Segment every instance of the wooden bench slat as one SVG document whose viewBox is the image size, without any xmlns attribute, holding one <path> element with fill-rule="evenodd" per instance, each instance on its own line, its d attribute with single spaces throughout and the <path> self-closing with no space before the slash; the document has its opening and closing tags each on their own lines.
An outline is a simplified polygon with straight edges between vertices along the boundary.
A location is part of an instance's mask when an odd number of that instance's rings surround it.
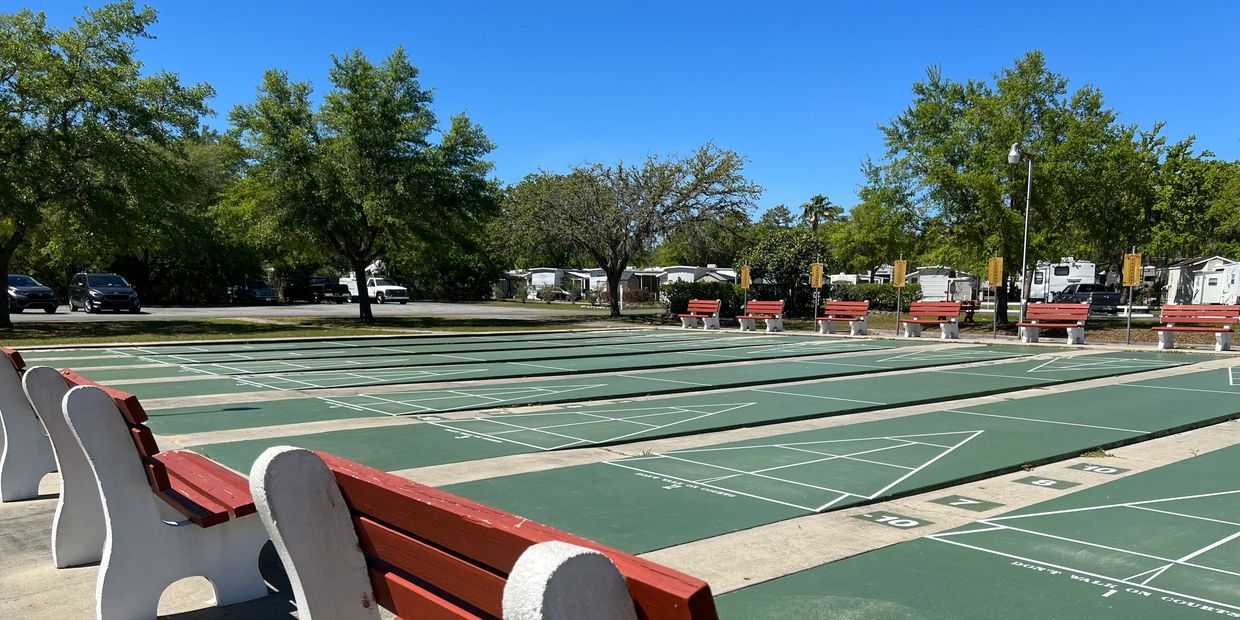
<svg viewBox="0 0 1240 620">
<path fill-rule="evenodd" d="M 201 525 L 208 522 L 214 524 L 257 512 L 249 490 L 248 479 L 199 454 L 186 451 L 170 451 L 157 454 L 152 459 L 165 465 L 168 473 L 169 486 L 160 493 L 167 500 L 176 501 L 173 506 Z M 210 515 L 204 517 L 204 511 Z"/>
<path fill-rule="evenodd" d="M 377 603 L 396 614 L 398 618 L 437 620 L 477 620 L 477 615 L 461 608 L 454 603 L 394 573 L 386 572 L 372 566 L 368 570 Z"/>
<path fill-rule="evenodd" d="M 146 426 L 132 426 L 129 428 L 131 437 L 140 456 L 145 457 L 155 456 L 159 451 L 157 443 L 152 432 Z"/>
<path fill-rule="evenodd" d="M 520 554 L 533 544 L 557 540 L 597 550 L 605 554 L 624 576 L 640 617 L 666 619 L 717 618 L 709 585 L 699 579 L 583 538 L 521 517 L 326 453 L 317 452 L 333 472 L 342 495 L 353 512 L 372 516 L 392 527 L 418 533 L 420 538 L 504 575 L 510 572 Z"/>
<path fill-rule="evenodd" d="M 0 347 L 0 351 L 10 362 L 19 373 L 23 372 L 25 367 L 24 361 L 20 354 L 17 350 L 6 347 Z"/>
<path fill-rule="evenodd" d="M 1207 332 L 1220 333 L 1233 332 L 1234 328 L 1226 327 L 1184 326 L 1155 326 L 1150 329 L 1156 331 L 1187 332 Z"/>
<path fill-rule="evenodd" d="M 468 561 L 412 537 L 410 533 L 397 530 L 366 516 L 356 514 L 353 520 L 360 544 L 363 551 L 444 591 L 494 616 L 502 616 L 502 600 L 505 578 Z"/>
<path fill-rule="evenodd" d="M 148 417 L 136 396 L 127 392 L 105 386 L 84 377 L 74 371 L 66 369 L 60 372 L 71 386 L 89 385 L 100 388 L 114 400 L 125 419 L 130 424 L 143 424 L 148 421 Z"/>
</svg>

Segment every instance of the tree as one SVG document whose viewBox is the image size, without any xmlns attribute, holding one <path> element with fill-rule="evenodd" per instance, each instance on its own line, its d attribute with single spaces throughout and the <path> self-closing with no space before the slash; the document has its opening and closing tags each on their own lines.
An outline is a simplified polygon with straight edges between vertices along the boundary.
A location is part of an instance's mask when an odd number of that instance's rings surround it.
<svg viewBox="0 0 1240 620">
<path fill-rule="evenodd" d="M 707 144 L 683 159 L 650 157 L 637 166 L 620 163 L 610 167 L 599 164 L 578 167 L 566 174 L 537 173 L 528 176 L 510 191 L 504 217 L 514 221 L 514 233 L 539 237 L 550 234 L 591 257 L 607 276 L 612 316 L 619 316 L 619 286 L 624 270 L 635 255 L 650 250 L 653 243 L 686 226 L 747 212 L 762 189 L 743 177 L 744 161 L 738 154 Z"/>
<path fill-rule="evenodd" d="M 750 241 L 750 233 L 753 225 L 747 213 L 739 212 L 725 215 L 717 220 L 711 220 L 685 225 L 666 236 L 654 250 L 650 258 L 651 262 L 658 265 L 731 265 L 742 250 Z"/>
<path fill-rule="evenodd" d="M 1029 261 L 1072 253 L 1104 260 L 1121 255 L 1125 247 L 1137 241 L 1142 213 L 1149 207 L 1148 181 L 1160 144 L 1156 129 L 1146 133 L 1116 123 L 1116 114 L 1104 105 L 1100 91 L 1087 85 L 1069 94 L 1067 78 L 1048 70 L 1043 55 L 1035 50 L 994 76 L 994 84 L 973 80 L 959 82 L 944 78 L 938 67 L 929 69 L 926 80 L 913 85 L 914 101 L 906 111 L 882 128 L 887 151 L 883 167 L 892 174 L 907 174 L 912 184 L 911 198 L 931 216 L 942 241 L 935 255 L 958 267 L 980 273 L 990 255 L 1003 256 L 1007 265 L 1020 265 L 1025 204 L 1026 167 L 1009 164 L 1005 158 L 1012 142 L 1036 157 Z M 996 299 L 999 322 L 1006 322 L 1007 289 L 999 289 Z"/>
<path fill-rule="evenodd" d="M 147 30 L 156 20 L 156 12 L 148 7 L 138 11 L 132 1 L 105 5 L 76 20 L 68 29 L 49 28 L 44 14 L 26 10 L 0 15 L 0 146 L 0 272 L 7 273 L 15 251 L 32 236 L 48 236 L 60 230 L 89 229 L 123 230 L 136 212 L 166 190 L 166 171 L 183 158 L 176 140 L 195 131 L 213 90 L 206 84 L 183 86 L 176 75 L 161 71 L 142 76 L 142 64 L 136 57 L 136 41 L 149 37 Z M 10 326 L 6 295 L 0 303 L 0 326 Z"/>
<path fill-rule="evenodd" d="M 759 225 L 770 229 L 783 228 L 789 228 L 795 226 L 796 220 L 791 211 L 783 204 L 779 204 L 763 212 L 758 221 Z"/>
<path fill-rule="evenodd" d="M 310 83 L 291 82 L 284 71 L 268 70 L 255 103 L 235 108 L 230 118 L 251 162 L 243 179 L 233 190 L 232 207 L 286 235 L 318 243 L 349 266 L 357 281 L 360 318 L 373 321 L 366 285 L 366 268 L 403 238 L 432 242 L 483 226 L 484 215 L 494 210 L 496 187 L 487 177 L 492 165 L 483 158 L 494 147 L 482 131 L 463 114 L 455 116 L 437 144 L 429 142 L 438 122 L 430 107 L 433 95 L 419 84 L 417 71 L 400 47 L 376 66 L 359 51 L 333 58 L 328 77 L 333 87 L 317 110 L 312 108 Z"/>
<path fill-rule="evenodd" d="M 922 240 L 927 224 L 926 214 L 915 201 L 909 179 L 899 171 L 876 166 L 868 159 L 862 169 L 867 180 L 859 195 L 860 201 L 839 224 L 829 231 L 829 242 L 835 262 L 839 269 L 855 273 L 868 273 L 872 281 L 878 267 L 901 257 L 915 261 L 921 252 Z"/>
<path fill-rule="evenodd" d="M 806 278 L 812 263 L 822 261 L 829 253 L 829 248 L 823 240 L 811 230 L 803 227 L 796 227 L 777 230 L 748 248 L 741 258 L 742 263 L 751 266 L 751 278 L 773 289 L 767 293 L 777 294 L 786 301 L 790 312 L 803 310 L 810 297 L 809 283 Z"/>
<path fill-rule="evenodd" d="M 831 202 L 829 198 L 819 194 L 814 196 L 807 202 L 802 205 L 802 220 L 810 225 L 811 229 L 816 233 L 821 223 L 828 222 L 835 223 L 843 215 L 844 209 Z"/>
</svg>

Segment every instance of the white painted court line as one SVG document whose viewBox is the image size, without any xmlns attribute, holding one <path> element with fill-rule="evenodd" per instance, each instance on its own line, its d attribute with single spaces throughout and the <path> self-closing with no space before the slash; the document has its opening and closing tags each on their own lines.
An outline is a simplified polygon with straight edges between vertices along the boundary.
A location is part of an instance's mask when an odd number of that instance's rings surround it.
<svg viewBox="0 0 1240 620">
<path fill-rule="evenodd" d="M 1240 392 L 1224 390 L 1215 390 L 1199 388 L 1187 388 L 1171 386 L 1144 385 L 1136 383 L 1124 383 L 1119 385 L 1126 387 L 1134 387 L 1148 389 L 1156 389 L 1205 393 L 1222 394 L 1232 396 L 1240 396 Z"/>
<path fill-rule="evenodd" d="M 749 391 L 764 393 L 816 399 L 839 401 L 874 405 L 885 406 L 889 403 L 839 397 L 835 397 L 822 395 L 806 394 L 769 389 L 753 389 Z"/>
<path fill-rule="evenodd" d="M 1030 422 L 1050 424 L 1106 430 L 1140 434 L 1146 434 L 1152 431 L 1121 428 L 1059 421 L 994 414 L 990 414 L 952 409 L 948 409 L 941 412 L 987 417 L 1015 420 Z"/>
<path fill-rule="evenodd" d="M 728 489 L 723 489 L 706 484 L 701 485 L 706 486 L 728 493 L 768 502 L 782 505 L 809 512 L 813 512 L 812 508 L 789 502 L 759 496 L 749 493 Z M 678 481 L 685 484 L 696 485 L 703 484 L 671 475 L 655 473 L 626 465 L 620 462 L 612 461 L 606 461 L 605 464 L 631 470 L 647 476 L 655 476 L 659 478 Z"/>
</svg>

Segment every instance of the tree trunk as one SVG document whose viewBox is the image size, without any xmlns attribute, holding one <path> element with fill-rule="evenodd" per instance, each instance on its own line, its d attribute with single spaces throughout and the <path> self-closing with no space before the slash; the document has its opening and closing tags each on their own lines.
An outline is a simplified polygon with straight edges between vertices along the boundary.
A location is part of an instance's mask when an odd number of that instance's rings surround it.
<svg viewBox="0 0 1240 620">
<path fill-rule="evenodd" d="M 374 319 L 370 303 L 367 285 L 366 262 L 354 263 L 354 276 L 356 280 L 357 297 L 360 319 L 365 322 L 372 323 Z"/>
<path fill-rule="evenodd" d="M 610 317 L 621 317 L 620 306 L 620 279 L 623 274 L 623 268 L 618 269 L 604 268 L 607 276 L 607 284 L 609 293 Z"/>
<path fill-rule="evenodd" d="M 999 325 L 1009 325 L 1008 313 L 1009 293 L 1008 286 L 996 287 L 995 294 L 995 304 L 994 308 L 996 320 Z"/>
<path fill-rule="evenodd" d="M 19 221 L 13 234 L 0 248 L 0 271 L 3 275 L 6 283 L 6 293 L 0 303 L 0 328 L 8 328 L 12 327 L 11 317 L 9 312 L 10 306 L 7 290 L 7 283 L 10 263 L 15 250 L 23 240 L 26 229 L 25 224 Z"/>
</svg>

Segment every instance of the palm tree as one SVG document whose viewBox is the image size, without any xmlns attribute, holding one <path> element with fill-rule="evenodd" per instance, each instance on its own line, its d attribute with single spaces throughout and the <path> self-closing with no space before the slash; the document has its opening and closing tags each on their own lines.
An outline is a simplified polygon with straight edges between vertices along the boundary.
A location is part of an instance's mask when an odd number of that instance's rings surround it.
<svg viewBox="0 0 1240 620">
<path fill-rule="evenodd" d="M 809 224 L 815 233 L 821 223 L 836 221 L 843 213 L 843 208 L 832 203 L 829 198 L 822 195 L 815 195 L 809 201 L 802 205 L 803 213 L 802 219 Z"/>
</svg>

